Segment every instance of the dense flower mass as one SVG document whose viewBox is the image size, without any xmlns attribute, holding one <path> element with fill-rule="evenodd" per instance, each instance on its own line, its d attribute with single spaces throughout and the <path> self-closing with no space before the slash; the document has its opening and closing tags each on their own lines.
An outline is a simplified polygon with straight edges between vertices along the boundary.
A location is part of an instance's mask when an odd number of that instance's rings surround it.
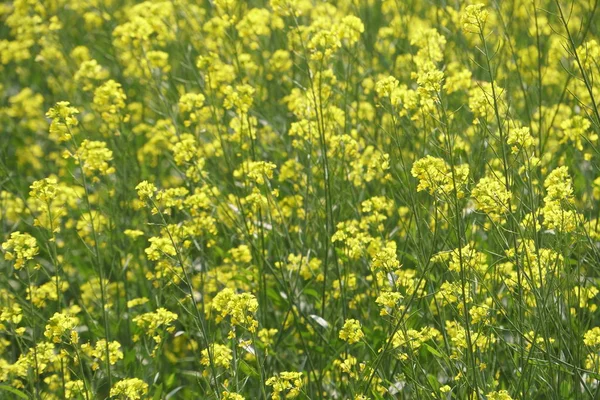
<svg viewBox="0 0 600 400">
<path fill-rule="evenodd" d="M 343 399 L 358 400 L 403 399 L 468 400 L 593 399 L 600 391 L 600 8 L 595 0 L 447 1 L 355 0 L 5 0 L 0 5 L 0 399 L 203 399 L 212 400 Z"/>
</svg>

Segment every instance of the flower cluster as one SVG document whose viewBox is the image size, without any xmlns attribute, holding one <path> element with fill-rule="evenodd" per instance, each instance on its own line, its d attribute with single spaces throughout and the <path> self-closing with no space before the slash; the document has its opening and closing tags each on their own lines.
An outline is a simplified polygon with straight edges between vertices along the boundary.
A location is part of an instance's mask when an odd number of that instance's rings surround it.
<svg viewBox="0 0 600 400">
<path fill-rule="evenodd" d="M 427 191 L 432 195 L 443 197 L 447 197 L 456 191 L 456 196 L 460 198 L 464 196 L 464 186 L 466 185 L 469 172 L 469 167 L 466 163 L 455 167 L 450 167 L 442 158 L 433 157 L 429 155 L 415 162 L 411 170 L 413 177 L 420 179 L 417 187 L 417 191 Z"/>
<path fill-rule="evenodd" d="M 600 386 L 600 38 L 595 1 L 539 0 L 533 2 L 246 0 L 13 0 L 0 3 L 0 390 L 4 397 L 43 399 L 340 399 L 576 399 L 594 397 Z"/>
<path fill-rule="evenodd" d="M 49 131 L 51 137 L 59 141 L 67 141 L 71 139 L 73 134 L 72 129 L 73 131 L 78 124 L 78 119 L 74 116 L 80 112 L 76 107 L 72 107 L 68 101 L 61 101 L 56 103 L 55 107 L 49 109 L 49 110 L 45 115 L 52 120 Z"/>
<path fill-rule="evenodd" d="M 349 319 L 345 321 L 343 328 L 339 331 L 339 338 L 351 344 L 359 342 L 364 336 L 364 334 L 361 328 L 360 322 L 354 319 Z"/>
<path fill-rule="evenodd" d="M 255 297 L 249 293 L 235 293 L 232 289 L 226 288 L 219 292 L 212 301 L 212 308 L 217 313 L 216 317 L 219 321 L 229 316 L 232 325 L 238 325 L 247 329 L 251 332 L 255 332 L 258 324 L 254 317 L 254 313 L 258 310 L 258 303 Z"/>
<path fill-rule="evenodd" d="M 271 397 L 272 400 L 280 400 L 284 392 L 284 397 L 289 399 L 299 397 L 303 385 L 302 372 L 282 372 L 277 376 L 273 376 L 266 381 L 266 386 L 272 386 L 273 390 Z"/>
<path fill-rule="evenodd" d="M 11 233 L 10 238 L 6 242 L 2 243 L 2 248 L 5 252 L 4 256 L 6 260 L 14 260 L 14 265 L 15 269 L 19 269 L 23 267 L 28 260 L 31 260 L 38 254 L 39 250 L 36 239 L 32 236 L 26 233 L 22 233 L 18 231 Z"/>
</svg>

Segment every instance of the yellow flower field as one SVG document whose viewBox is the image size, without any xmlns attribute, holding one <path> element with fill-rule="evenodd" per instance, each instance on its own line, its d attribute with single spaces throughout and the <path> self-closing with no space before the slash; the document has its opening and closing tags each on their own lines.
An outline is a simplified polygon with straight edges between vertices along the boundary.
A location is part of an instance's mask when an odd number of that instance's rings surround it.
<svg viewBox="0 0 600 400">
<path fill-rule="evenodd" d="M 315 399 L 365 400 L 386 399 L 493 400 L 600 399 L 600 6 L 598 0 L 465 1 L 355 0 L 5 0 L 0 7 L 0 399 L 216 399 L 220 400 Z"/>
</svg>

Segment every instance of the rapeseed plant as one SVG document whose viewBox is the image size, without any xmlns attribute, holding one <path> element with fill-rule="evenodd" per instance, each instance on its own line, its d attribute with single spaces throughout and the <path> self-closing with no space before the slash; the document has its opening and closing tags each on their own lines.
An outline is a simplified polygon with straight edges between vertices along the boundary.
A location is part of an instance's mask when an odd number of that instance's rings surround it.
<svg viewBox="0 0 600 400">
<path fill-rule="evenodd" d="M 143 0 L 8 0 L 0 8 L 0 398 L 65 399 L 439 399 L 591 399 L 600 397 L 600 150 L 600 45 L 599 8 L 596 0 L 469 1 L 317 0 Z"/>
</svg>

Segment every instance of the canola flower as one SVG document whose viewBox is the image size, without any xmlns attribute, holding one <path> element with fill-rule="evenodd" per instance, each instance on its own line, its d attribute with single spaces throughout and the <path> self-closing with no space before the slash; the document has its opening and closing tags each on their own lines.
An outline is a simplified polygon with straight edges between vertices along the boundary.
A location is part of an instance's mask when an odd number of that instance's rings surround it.
<svg viewBox="0 0 600 400">
<path fill-rule="evenodd" d="M 39 250 L 36 238 L 26 233 L 22 233 L 17 231 L 10 234 L 10 238 L 6 242 L 2 243 L 2 249 L 5 251 L 4 256 L 5 260 L 14 260 L 14 265 L 15 269 L 20 269 L 25 265 L 26 261 L 31 260 L 38 254 Z"/>
<path fill-rule="evenodd" d="M 60 141 L 67 141 L 72 139 L 71 129 L 78 125 L 78 119 L 74 116 L 80 112 L 76 107 L 72 107 L 68 101 L 61 101 L 56 103 L 56 107 L 50 108 L 46 115 L 47 117 L 52 119 L 49 131 L 51 137 L 55 137 Z"/>
<path fill-rule="evenodd" d="M 365 336 L 361 328 L 360 322 L 353 319 L 349 319 L 344 322 L 343 328 L 339 331 L 339 338 L 351 344 L 356 343 L 361 340 Z"/>
<path fill-rule="evenodd" d="M 129 379 L 124 379 L 116 383 L 110 390 L 110 395 L 117 398 L 121 398 L 127 400 L 137 400 L 142 399 L 144 395 L 148 392 L 148 384 L 137 378 L 133 378 Z"/>
<path fill-rule="evenodd" d="M 0 398 L 63 399 L 390 399 L 595 399 L 600 377 L 600 163 L 600 35 L 596 3 L 569 0 L 434 2 L 322 0 L 92 1 L 8 0 L 0 8 Z"/>
<path fill-rule="evenodd" d="M 278 400 L 282 398 L 282 393 L 285 393 L 285 398 L 297 398 L 300 394 L 303 384 L 302 377 L 302 373 L 298 372 L 283 372 L 278 375 L 270 378 L 266 381 L 266 385 L 273 387 L 273 392 L 271 396 L 271 400 Z"/>
</svg>

